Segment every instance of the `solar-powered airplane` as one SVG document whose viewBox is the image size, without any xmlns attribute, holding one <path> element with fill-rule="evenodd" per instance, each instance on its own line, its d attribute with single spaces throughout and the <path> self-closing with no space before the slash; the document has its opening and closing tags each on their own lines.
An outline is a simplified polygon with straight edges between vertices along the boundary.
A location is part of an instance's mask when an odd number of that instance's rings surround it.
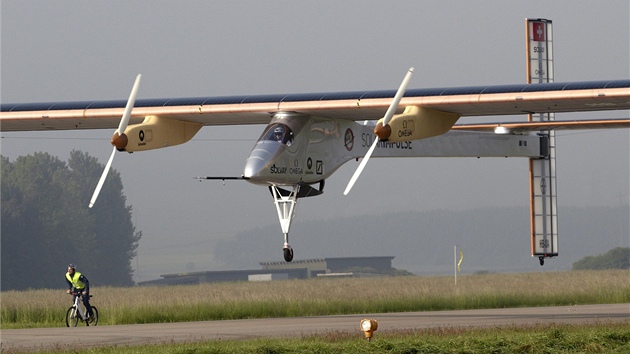
<svg viewBox="0 0 630 354">
<path fill-rule="evenodd" d="M 343 194 L 350 191 L 370 157 L 525 157 L 531 160 L 549 159 L 554 153 L 550 148 L 548 131 L 556 129 L 629 128 L 630 119 L 534 122 L 526 121 L 503 124 L 455 124 L 459 119 L 476 116 L 519 115 L 542 113 L 623 110 L 630 110 L 630 80 L 624 80 L 419 89 L 405 90 L 414 68 L 410 68 L 398 90 L 242 96 L 157 99 L 136 99 L 140 81 L 140 74 L 136 79 L 128 101 L 96 101 L 82 102 L 2 104 L 0 116 L 1 131 L 69 130 L 74 129 L 116 129 L 111 140 L 114 148 L 88 206 L 93 206 L 110 168 L 116 151 L 136 152 L 172 146 L 188 142 L 204 126 L 258 124 L 266 125 L 246 160 L 243 175 L 207 177 L 201 179 L 240 179 L 270 188 L 284 236 L 283 252 L 285 261 L 290 262 L 294 256 L 288 237 L 298 199 L 323 194 L 325 181 L 342 165 L 350 160 L 363 158 Z M 555 253 L 547 251 L 548 244 L 541 242 L 540 260 Z M 544 195 L 546 187 L 544 179 L 539 183 Z"/>
</svg>

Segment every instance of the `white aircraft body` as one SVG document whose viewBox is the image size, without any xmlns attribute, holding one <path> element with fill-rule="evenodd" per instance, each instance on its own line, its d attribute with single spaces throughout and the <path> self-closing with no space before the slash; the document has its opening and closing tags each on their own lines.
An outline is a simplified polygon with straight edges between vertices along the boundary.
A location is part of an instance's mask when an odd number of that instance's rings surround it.
<svg viewBox="0 0 630 354">
<path fill-rule="evenodd" d="M 408 71 L 398 90 L 271 95 L 136 100 L 140 79 L 139 74 L 127 101 L 94 101 L 84 102 L 1 104 L 0 131 L 68 130 L 73 129 L 116 129 L 112 138 L 113 151 L 94 193 L 88 206 L 93 206 L 112 163 L 116 150 L 130 153 L 167 147 L 187 142 L 204 126 L 225 125 L 267 124 L 246 161 L 242 176 L 198 177 L 202 179 L 240 179 L 269 188 L 274 199 L 284 239 L 283 251 L 286 262 L 293 260 L 293 249 L 289 246 L 288 235 L 298 199 L 323 194 L 325 180 L 348 160 L 364 158 L 344 193 L 349 192 L 370 157 L 450 157 L 525 157 L 531 159 L 543 159 L 549 156 L 547 131 L 554 129 L 629 128 L 630 119 L 534 122 L 528 121 L 499 124 L 455 124 L 463 117 L 630 109 L 630 80 L 508 85 L 405 90 L 414 68 Z"/>
</svg>

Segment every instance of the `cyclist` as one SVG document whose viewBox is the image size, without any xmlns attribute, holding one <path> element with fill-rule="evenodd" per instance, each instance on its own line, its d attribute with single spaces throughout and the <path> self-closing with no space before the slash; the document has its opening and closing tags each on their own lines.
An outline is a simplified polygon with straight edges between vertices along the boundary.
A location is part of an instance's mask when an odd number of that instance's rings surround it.
<svg viewBox="0 0 630 354">
<path fill-rule="evenodd" d="M 73 303 L 77 296 L 82 296 L 82 301 L 86 309 L 87 314 L 88 318 L 88 322 L 92 322 L 94 320 L 92 308 L 89 302 L 89 280 L 83 275 L 79 272 L 76 271 L 76 265 L 71 263 L 68 266 L 68 271 L 66 274 L 66 281 L 68 285 L 67 294 L 73 294 Z"/>
</svg>

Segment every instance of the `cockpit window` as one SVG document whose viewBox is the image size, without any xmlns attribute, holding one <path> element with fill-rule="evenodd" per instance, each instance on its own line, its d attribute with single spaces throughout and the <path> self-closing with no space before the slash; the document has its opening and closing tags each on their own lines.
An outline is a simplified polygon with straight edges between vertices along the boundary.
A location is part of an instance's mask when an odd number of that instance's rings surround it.
<svg viewBox="0 0 630 354">
<path fill-rule="evenodd" d="M 287 145 L 291 145 L 293 138 L 293 133 L 289 127 L 281 123 L 277 123 L 269 127 L 268 131 L 265 134 L 262 140 L 270 140 L 279 142 Z"/>
</svg>

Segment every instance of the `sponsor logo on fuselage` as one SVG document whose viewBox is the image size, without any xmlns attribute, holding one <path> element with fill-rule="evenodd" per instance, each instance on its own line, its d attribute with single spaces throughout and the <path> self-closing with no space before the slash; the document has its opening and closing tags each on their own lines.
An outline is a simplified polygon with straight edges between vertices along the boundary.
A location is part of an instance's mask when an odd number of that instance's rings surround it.
<svg viewBox="0 0 630 354">
<path fill-rule="evenodd" d="M 396 142 L 380 141 L 376 144 L 378 148 L 397 149 L 408 149 L 408 150 L 412 149 L 412 141 L 400 142 Z M 362 133 L 362 147 L 370 147 L 376 137 L 375 135 L 366 133 Z"/>
<path fill-rule="evenodd" d="M 298 174 L 303 174 L 304 172 L 303 168 L 297 166 L 295 167 L 291 167 L 289 168 L 285 166 L 276 166 L 276 164 L 274 164 L 270 167 L 269 172 L 272 174 L 295 174 L 300 175 Z"/>
<path fill-rule="evenodd" d="M 348 151 L 351 151 L 353 149 L 354 141 L 354 135 L 353 131 L 349 128 L 348 128 L 345 133 L 344 138 L 344 145 Z"/>
</svg>

